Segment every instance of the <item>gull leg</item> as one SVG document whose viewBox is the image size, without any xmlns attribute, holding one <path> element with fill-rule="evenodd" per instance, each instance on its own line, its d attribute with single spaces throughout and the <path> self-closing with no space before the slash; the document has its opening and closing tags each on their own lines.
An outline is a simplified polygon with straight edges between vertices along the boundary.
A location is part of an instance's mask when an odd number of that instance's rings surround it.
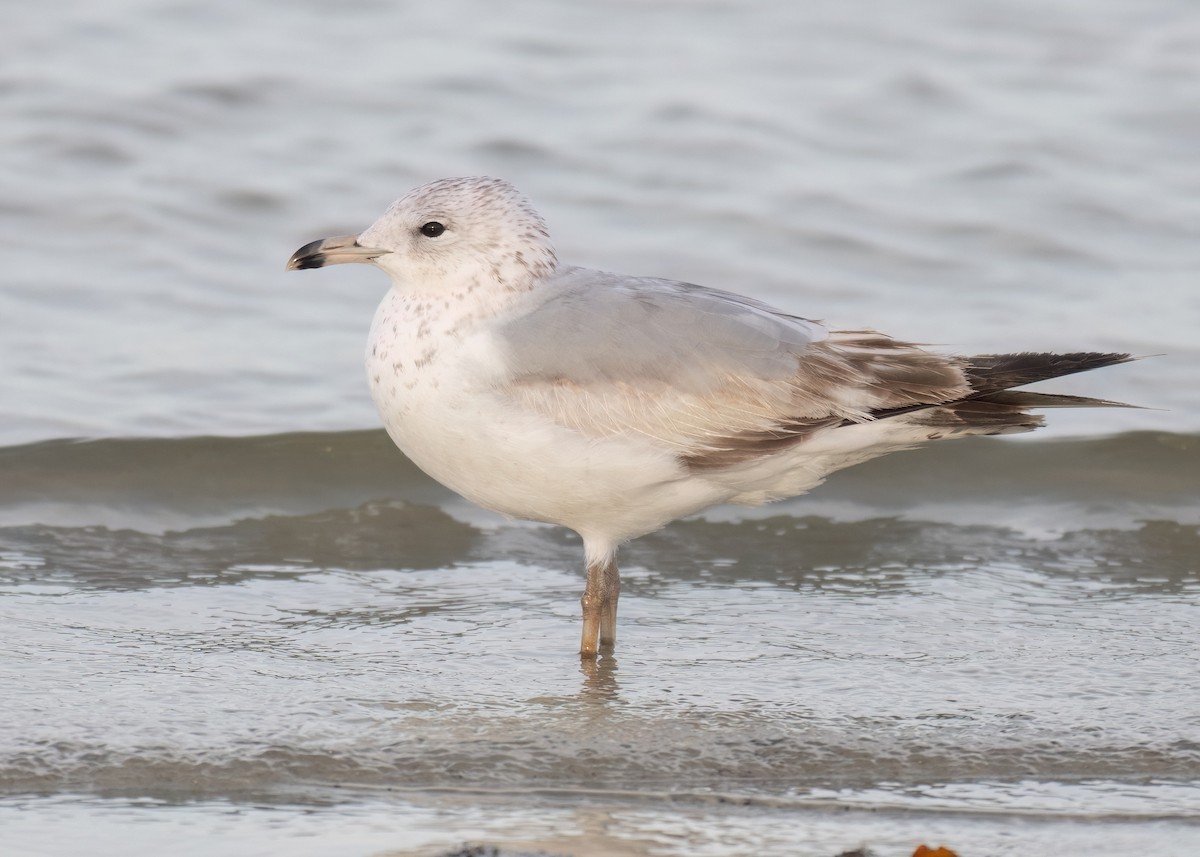
<svg viewBox="0 0 1200 857">
<path fill-rule="evenodd" d="M 613 549 L 595 552 L 585 545 L 587 559 L 585 588 L 581 601 L 583 616 L 583 625 L 580 654 L 584 658 L 595 658 L 598 650 L 611 653 L 615 639 L 615 629 L 617 602 L 619 590 L 619 578 Z"/>
<path fill-rule="evenodd" d="M 599 643 L 600 651 L 607 654 L 611 654 L 615 646 L 617 610 L 620 590 L 620 581 L 618 568 L 614 556 L 603 568 L 603 581 L 602 590 L 604 597 L 602 603 L 599 636 Z"/>
</svg>

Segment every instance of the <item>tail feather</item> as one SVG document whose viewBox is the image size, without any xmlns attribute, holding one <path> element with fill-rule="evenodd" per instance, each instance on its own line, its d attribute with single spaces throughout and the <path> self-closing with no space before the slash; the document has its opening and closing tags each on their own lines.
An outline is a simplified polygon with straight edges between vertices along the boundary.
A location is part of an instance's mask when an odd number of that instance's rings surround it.
<svg viewBox="0 0 1200 857">
<path fill-rule="evenodd" d="M 1029 431 L 1044 425 L 1044 417 L 1025 412 L 1023 406 L 994 401 L 985 398 L 977 399 L 971 398 L 924 410 L 913 415 L 910 424 L 930 430 L 929 439 L 959 435 L 988 435 L 1014 433 Z"/>
<path fill-rule="evenodd" d="M 964 373 L 976 396 L 1019 387 L 1039 381 L 1128 362 L 1134 359 L 1131 355 L 1119 353 L 1078 352 L 1064 354 L 1023 352 L 1014 354 L 981 355 L 965 358 Z"/>
<path fill-rule="evenodd" d="M 1061 354 L 1027 352 L 1012 354 L 974 356 L 964 359 L 964 373 L 974 392 L 957 401 L 881 411 L 872 415 L 877 419 L 908 415 L 910 424 L 929 430 L 929 438 L 984 434 L 1003 434 L 1029 431 L 1043 425 L 1043 417 L 1025 412 L 1031 408 L 1091 407 L 1133 407 L 1123 403 L 1102 399 L 1068 395 L 1041 393 L 1010 389 L 1039 381 L 1127 362 L 1135 359 L 1130 354 L 1081 352 Z"/>
<path fill-rule="evenodd" d="M 1111 400 L 1063 394 L 1049 394 L 1019 390 L 1005 390 L 974 397 L 974 401 L 984 401 L 1026 408 L 1060 408 L 1105 407 L 1137 408 L 1137 406 Z"/>
</svg>

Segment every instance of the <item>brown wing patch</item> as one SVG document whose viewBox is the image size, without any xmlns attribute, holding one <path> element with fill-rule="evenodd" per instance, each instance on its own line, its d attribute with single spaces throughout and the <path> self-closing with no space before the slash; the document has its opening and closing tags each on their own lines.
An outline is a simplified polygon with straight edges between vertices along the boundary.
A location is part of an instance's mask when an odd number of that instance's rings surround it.
<svg viewBox="0 0 1200 857">
<path fill-rule="evenodd" d="M 929 429 L 928 439 L 933 440 L 952 435 L 969 434 L 1002 434 L 1028 431 L 1043 425 L 1044 420 L 1041 416 L 1025 413 L 1022 405 L 1010 403 L 1003 400 L 992 401 L 986 398 L 959 401 L 918 411 L 911 420 L 912 425 Z"/>
<path fill-rule="evenodd" d="M 927 430 L 927 438 L 1030 430 L 1041 420 L 1024 412 L 1029 407 L 1088 405 L 1094 402 L 1038 394 L 1002 392 L 1005 387 L 1128 360 L 1117 354 L 1014 354 L 964 358 L 940 355 L 872 331 L 836 331 L 795 354 L 795 372 L 761 374 L 729 360 L 729 367 L 699 363 L 704 355 L 678 355 L 676 365 L 614 378 L 600 373 L 577 377 L 543 371 L 519 376 L 505 385 L 502 392 L 560 425 L 593 438 L 642 438 L 673 454 L 690 471 L 709 471 L 734 466 L 783 452 L 827 428 L 905 416 L 906 424 Z M 679 373 L 690 373 L 688 385 L 672 383 Z"/>
<path fill-rule="evenodd" d="M 871 331 L 842 331 L 833 333 L 827 342 L 818 344 L 802 357 L 802 370 L 793 382 L 797 402 L 808 401 L 812 410 L 822 406 L 833 412 L 823 417 L 781 418 L 768 428 L 727 434 L 680 458 L 690 470 L 714 470 L 775 454 L 802 442 L 821 429 L 909 415 L 908 425 L 927 430 L 927 440 L 955 436 L 1001 434 L 1030 431 L 1044 424 L 1043 417 L 1026 412 L 1029 408 L 1123 406 L 1107 400 L 1016 391 L 1007 388 L 1129 361 L 1129 354 L 1097 353 L 983 355 L 969 358 L 945 357 Z M 855 394 L 876 405 L 865 414 L 851 414 Z"/>
<path fill-rule="evenodd" d="M 794 420 L 782 423 L 773 429 L 749 432 L 718 439 L 712 447 L 681 456 L 681 460 L 690 471 L 699 471 L 720 469 L 780 452 L 805 440 L 818 430 L 845 422 L 841 417 L 834 416 L 822 419 L 806 420 Z"/>
<path fill-rule="evenodd" d="M 911 343 L 896 340 L 874 331 L 834 331 L 827 340 L 815 343 L 799 358 L 797 375 L 788 380 L 790 416 L 783 410 L 768 426 L 707 439 L 703 445 L 680 457 L 689 470 L 714 470 L 775 454 L 804 441 L 823 428 L 869 421 L 881 410 L 932 406 L 956 400 L 969 392 L 959 360 L 926 351 Z"/>
<path fill-rule="evenodd" d="M 845 392 L 856 393 L 868 406 L 861 418 L 871 419 L 874 411 L 917 405 L 929 405 L 951 401 L 968 395 L 971 389 L 964 372 L 964 362 L 959 358 L 927 351 L 916 344 L 894 339 L 875 331 L 833 331 L 827 340 L 816 344 L 802 358 L 801 370 L 797 382 L 803 384 L 806 376 L 829 377 Z M 818 392 L 828 394 L 829 389 Z"/>
</svg>

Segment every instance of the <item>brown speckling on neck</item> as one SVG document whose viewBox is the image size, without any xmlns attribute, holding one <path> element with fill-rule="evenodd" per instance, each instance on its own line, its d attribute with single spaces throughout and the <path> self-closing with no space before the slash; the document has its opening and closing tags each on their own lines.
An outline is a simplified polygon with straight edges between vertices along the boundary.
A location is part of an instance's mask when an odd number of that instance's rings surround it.
<svg viewBox="0 0 1200 857">
<path fill-rule="evenodd" d="M 477 321 L 478 313 L 467 313 L 445 329 L 445 334 L 451 336 L 459 336 L 463 330 L 470 327 Z"/>
<path fill-rule="evenodd" d="M 436 356 L 438 352 L 437 346 L 429 346 L 423 350 L 421 354 L 414 362 L 415 368 L 423 368 L 430 364 Z"/>
</svg>

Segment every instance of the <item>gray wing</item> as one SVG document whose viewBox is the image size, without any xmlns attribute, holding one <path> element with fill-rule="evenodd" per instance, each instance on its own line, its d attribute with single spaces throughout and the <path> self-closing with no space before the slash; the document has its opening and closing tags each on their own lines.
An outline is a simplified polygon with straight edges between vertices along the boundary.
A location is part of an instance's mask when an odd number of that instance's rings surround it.
<svg viewBox="0 0 1200 857">
<path fill-rule="evenodd" d="M 871 331 L 830 332 L 817 322 L 788 315 L 752 299 L 688 284 L 571 268 L 561 272 L 549 285 L 553 296 L 529 313 L 505 323 L 498 332 L 512 378 L 502 392 L 560 424 L 595 437 L 638 435 L 658 443 L 692 464 L 710 457 L 731 463 L 776 451 L 827 425 L 870 419 L 871 411 L 956 399 L 969 390 L 958 362 Z"/>
<path fill-rule="evenodd" d="M 660 380 L 682 390 L 704 393 L 729 372 L 783 378 L 795 371 L 796 356 L 828 334 L 820 323 L 780 313 L 753 299 L 679 282 L 649 278 L 636 278 L 570 267 L 551 282 L 554 297 L 502 329 L 517 373 L 521 375 L 564 378 L 580 384 L 608 382 Z"/>
</svg>

